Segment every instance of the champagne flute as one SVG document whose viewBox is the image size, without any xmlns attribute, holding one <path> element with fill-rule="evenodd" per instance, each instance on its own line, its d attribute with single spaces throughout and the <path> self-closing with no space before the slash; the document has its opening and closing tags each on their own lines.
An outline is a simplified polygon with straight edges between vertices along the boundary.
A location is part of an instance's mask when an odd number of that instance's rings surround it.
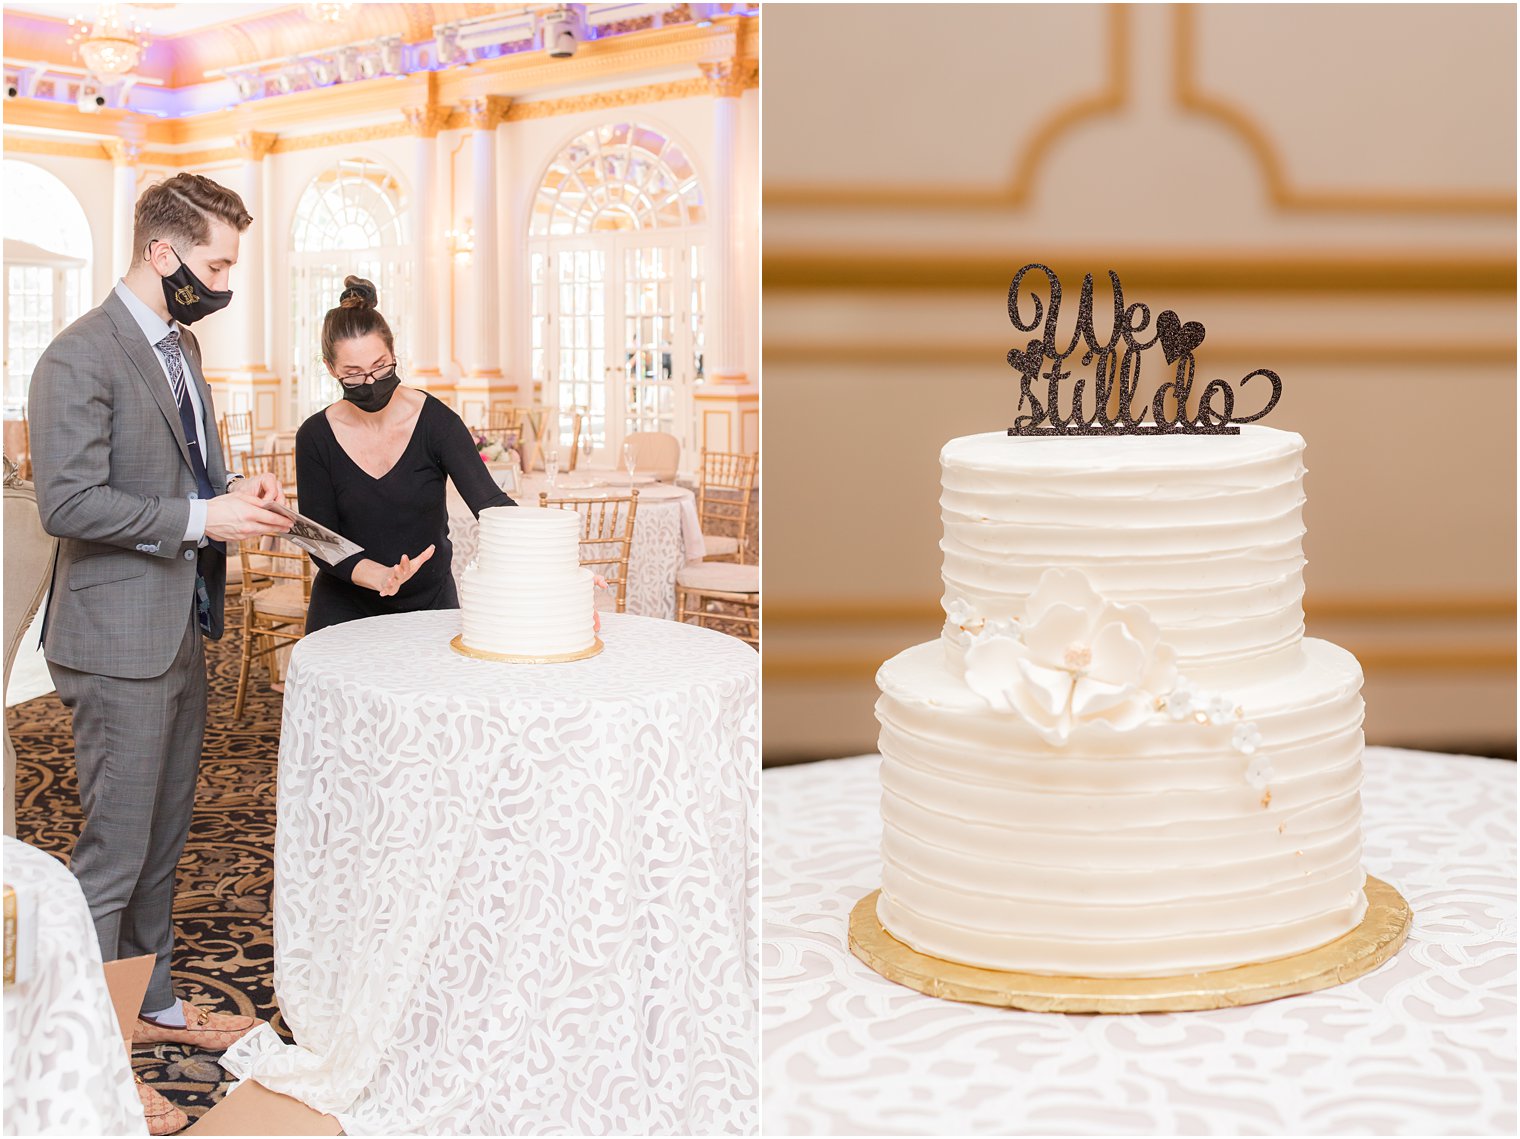
<svg viewBox="0 0 1520 1139">
<path fill-rule="evenodd" d="M 628 473 L 630 485 L 632 485 L 636 465 L 637 453 L 635 445 L 630 442 L 623 445 L 623 453 L 624 463 Z"/>
<path fill-rule="evenodd" d="M 545 453 L 545 470 L 548 484 L 551 491 L 556 488 L 559 469 L 559 453 L 557 449 L 551 449 Z"/>
</svg>

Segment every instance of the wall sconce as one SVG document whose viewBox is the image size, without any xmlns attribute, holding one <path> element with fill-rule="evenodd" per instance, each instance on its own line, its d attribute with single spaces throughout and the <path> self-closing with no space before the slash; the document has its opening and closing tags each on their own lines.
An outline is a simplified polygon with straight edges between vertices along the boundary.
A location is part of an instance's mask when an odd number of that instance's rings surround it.
<svg viewBox="0 0 1520 1139">
<path fill-rule="evenodd" d="M 467 264 L 471 259 L 474 250 L 475 238 L 472 220 L 467 220 L 462 229 L 449 229 L 446 234 L 451 255 L 455 262 Z"/>
</svg>

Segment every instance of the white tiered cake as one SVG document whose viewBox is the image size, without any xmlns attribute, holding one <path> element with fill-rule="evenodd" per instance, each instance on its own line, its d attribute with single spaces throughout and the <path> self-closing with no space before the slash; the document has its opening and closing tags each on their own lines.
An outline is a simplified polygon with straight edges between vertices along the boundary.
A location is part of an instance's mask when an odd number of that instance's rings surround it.
<svg viewBox="0 0 1520 1139">
<path fill-rule="evenodd" d="M 480 512 L 478 560 L 465 569 L 460 586 L 463 646 L 487 654 L 536 658 L 566 656 L 590 650 L 596 643 L 594 627 L 594 574 L 579 564 L 580 515 L 569 509 L 509 506 L 488 508 Z"/>
<path fill-rule="evenodd" d="M 1337 938 L 1360 923 L 1365 907 L 1361 861 L 1362 676 L 1354 656 L 1331 644 L 1302 637 L 1302 438 L 1290 432 L 1246 425 L 1238 435 L 1010 437 L 1002 432 L 954 439 L 941 451 L 945 628 L 940 640 L 905 650 L 879 670 L 883 800 L 883 885 L 876 913 L 887 932 L 923 954 L 981 967 L 1040 974 L 1133 978 L 1205 972 L 1299 953 Z"/>
</svg>

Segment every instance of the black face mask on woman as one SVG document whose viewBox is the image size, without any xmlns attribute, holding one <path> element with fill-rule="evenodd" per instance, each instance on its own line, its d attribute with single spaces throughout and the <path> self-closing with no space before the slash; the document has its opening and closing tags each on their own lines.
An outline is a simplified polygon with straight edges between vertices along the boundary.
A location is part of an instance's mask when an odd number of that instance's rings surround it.
<svg viewBox="0 0 1520 1139">
<path fill-rule="evenodd" d="M 161 278 L 161 282 L 170 316 L 180 323 L 191 324 L 205 316 L 221 310 L 229 304 L 233 295 L 231 290 L 218 291 L 209 289 L 198 279 L 171 245 L 171 250 L 180 261 L 179 268 L 169 275 Z"/>
<path fill-rule="evenodd" d="M 387 406 L 400 382 L 397 368 L 393 365 L 388 371 L 376 377 L 373 381 L 343 388 L 343 398 L 353 404 L 361 410 L 372 413 L 379 412 Z"/>
</svg>

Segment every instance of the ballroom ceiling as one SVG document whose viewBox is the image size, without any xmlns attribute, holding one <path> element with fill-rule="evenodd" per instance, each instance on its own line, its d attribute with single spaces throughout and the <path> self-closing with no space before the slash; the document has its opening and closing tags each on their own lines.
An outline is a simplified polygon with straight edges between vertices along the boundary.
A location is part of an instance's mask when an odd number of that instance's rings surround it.
<svg viewBox="0 0 1520 1139">
<path fill-rule="evenodd" d="M 150 25 L 154 34 L 167 37 L 180 35 L 225 22 L 236 22 L 277 10 L 301 6 L 275 3 L 126 3 L 118 5 L 124 15 Z M 47 17 L 65 22 L 71 18 L 92 19 L 100 5 L 96 3 L 16 3 L 6 0 L 5 10 Z"/>
<path fill-rule="evenodd" d="M 305 4 L 122 4 L 122 15 L 151 26 L 150 45 L 136 75 L 174 89 L 204 82 L 208 73 L 399 34 L 405 44 L 431 39 L 435 25 L 505 11 L 521 11 L 525 4 L 357 4 L 340 23 L 323 22 L 307 17 Z M 72 15 L 94 19 L 98 4 L 6 4 L 4 16 L 4 51 L 6 62 L 20 61 L 70 67 L 79 63 L 69 41 L 67 19 Z"/>
</svg>

